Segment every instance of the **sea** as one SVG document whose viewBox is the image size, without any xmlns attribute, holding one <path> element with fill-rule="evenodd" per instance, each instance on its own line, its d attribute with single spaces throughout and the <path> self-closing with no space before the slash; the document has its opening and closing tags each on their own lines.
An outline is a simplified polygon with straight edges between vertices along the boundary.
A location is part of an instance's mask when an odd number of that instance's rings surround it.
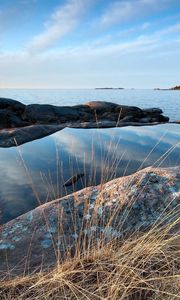
<svg viewBox="0 0 180 300">
<path fill-rule="evenodd" d="M 33 209 L 42 204 L 64 196 L 87 186 L 95 185 L 109 181 L 117 177 L 127 176 L 141 169 L 148 167 L 171 167 L 180 165 L 180 125 L 168 123 L 154 126 L 132 127 L 100 129 L 74 129 L 66 128 L 47 137 L 29 142 L 18 147 L 6 148 L 0 148 L 0 224 L 5 223 Z M 164 115 L 169 116 L 171 121 L 180 120 L 180 91 L 146 90 L 137 90 L 135 89 L 127 90 L 79 89 L 74 90 L 50 89 L 0 89 L 0 96 L 17 100 L 25 104 L 37 103 L 41 104 L 64 105 L 72 105 L 85 103 L 89 101 L 107 101 L 125 105 L 137 106 L 141 108 L 158 107 L 163 110 Z M 84 175 L 75 185 L 67 187 L 63 184 L 71 177 L 78 173 L 83 173 Z"/>
</svg>

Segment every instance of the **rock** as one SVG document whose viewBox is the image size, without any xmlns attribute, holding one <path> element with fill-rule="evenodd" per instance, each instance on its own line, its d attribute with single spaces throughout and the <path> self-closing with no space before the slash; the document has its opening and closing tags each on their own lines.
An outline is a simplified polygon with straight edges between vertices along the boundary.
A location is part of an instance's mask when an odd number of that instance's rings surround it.
<svg viewBox="0 0 180 300">
<path fill-rule="evenodd" d="M 152 119 L 156 119 L 156 122 L 162 123 L 166 123 L 169 122 L 169 117 L 168 117 L 161 115 L 154 115 Z"/>
<path fill-rule="evenodd" d="M 180 90 L 180 86 L 174 86 L 176 87 L 168 88 L 162 88 L 164 89 L 160 88 L 156 88 L 153 90 L 166 91 L 171 91 L 176 90 Z"/>
<path fill-rule="evenodd" d="M 169 118 L 162 115 L 162 110 L 158 108 L 139 109 L 138 107 L 121 105 L 109 102 L 94 101 L 83 104 L 85 105 L 65 106 L 59 106 L 35 104 L 25 106 L 25 105 L 17 101 L 10 99 L 0 98 L 0 129 L 6 129 L 18 127 L 24 128 L 33 125 L 31 129 L 31 136 L 27 135 L 24 135 L 22 129 L 13 131 L 13 138 L 17 139 L 23 143 L 40 137 L 40 132 L 42 133 L 42 137 L 46 135 L 44 130 L 42 130 L 43 127 L 37 127 L 37 132 L 35 132 L 37 125 L 48 126 L 53 126 L 52 128 L 48 127 L 47 131 L 50 134 L 65 126 L 76 128 L 102 128 L 118 126 L 118 127 L 129 126 L 135 126 L 154 125 L 158 123 L 165 123 L 169 121 Z M 11 137 L 12 131 L 7 130 L 5 134 L 0 131 L 0 145 L 13 146 L 14 142 Z M 23 134 L 22 138 L 18 137 L 21 133 Z M 58 126 L 56 130 L 54 126 Z"/>
<path fill-rule="evenodd" d="M 121 120 L 121 122 L 131 122 L 135 121 L 134 118 L 134 116 L 130 115 L 129 116 L 123 117 Z M 136 120 L 137 122 L 137 119 Z"/>
<path fill-rule="evenodd" d="M 58 119 L 55 114 L 54 107 L 51 105 L 47 105 L 34 104 L 30 105 L 27 105 L 24 114 L 24 119 L 30 122 L 34 123 L 38 122 L 39 123 L 43 123 L 54 122 L 58 120 Z"/>
<path fill-rule="evenodd" d="M 0 112 L 0 128 L 7 128 L 9 127 L 11 122 L 10 121 L 12 113 L 12 112 L 6 109 L 1 109 Z"/>
<path fill-rule="evenodd" d="M 75 121 L 79 119 L 80 119 L 80 114 L 78 110 L 72 107 L 66 106 L 62 107 L 55 107 L 55 112 L 60 122 L 70 122 Z"/>
<path fill-rule="evenodd" d="M 164 112 L 159 108 L 148 108 L 146 109 L 141 110 L 146 114 L 152 115 L 157 114 L 155 115 L 161 114 Z"/>
<path fill-rule="evenodd" d="M 180 90 L 180 86 L 176 86 L 171 88 L 169 89 L 171 90 Z"/>
<path fill-rule="evenodd" d="M 76 105 L 72 106 L 73 108 L 74 109 L 75 109 L 80 112 L 83 113 L 91 114 L 94 115 L 94 113 L 90 110 L 88 105 L 84 104 L 79 104 L 81 105 Z"/>
<path fill-rule="evenodd" d="M 0 129 L 5 128 L 10 128 L 26 126 L 28 125 L 28 123 L 22 120 L 21 116 L 16 113 L 12 112 L 11 110 L 5 109 L 0 109 Z"/>
<path fill-rule="evenodd" d="M 77 120 L 79 116 L 78 111 L 70 107 L 60 107 L 49 105 L 31 104 L 33 105 L 27 105 L 26 109 L 25 110 L 25 119 L 31 122 L 36 123 L 46 124 L 53 123 L 59 123 L 69 121 Z"/>
<path fill-rule="evenodd" d="M 119 105 L 114 103 L 101 101 L 90 101 L 92 102 L 88 102 L 84 104 L 89 107 L 91 109 L 96 111 L 97 112 L 103 112 L 107 111 L 111 112 L 115 110 Z"/>
<path fill-rule="evenodd" d="M 177 121 L 171 121 L 168 123 L 175 124 L 180 124 L 180 120 L 175 120 Z"/>
<path fill-rule="evenodd" d="M 11 111 L 20 112 L 22 113 L 24 110 L 26 106 L 18 101 L 12 99 L 4 98 L 0 98 L 0 110 L 3 109 L 7 109 Z"/>
<path fill-rule="evenodd" d="M 118 108 L 117 106 L 116 111 L 120 117 L 120 118 L 124 118 L 122 117 L 130 115 L 135 116 L 140 116 L 144 113 L 143 112 L 140 108 L 133 106 L 118 105 Z"/>
<path fill-rule="evenodd" d="M 74 128 L 87 128 L 85 129 L 92 128 L 111 128 L 116 127 L 117 122 L 116 121 L 112 121 L 104 120 L 103 121 L 99 121 L 85 122 L 79 122 L 71 123 L 71 125 L 67 127 Z"/>
<path fill-rule="evenodd" d="M 73 176 L 65 182 L 63 186 L 68 187 L 74 185 L 78 180 L 84 176 L 84 173 L 79 173 Z"/>
<path fill-rule="evenodd" d="M 92 243 L 97 243 L 101 237 L 106 243 L 113 239 L 123 239 L 130 236 L 134 233 L 143 232 L 151 229 L 156 224 L 157 228 L 173 222 L 177 225 L 170 230 L 179 230 L 179 226 L 176 221 L 179 216 L 180 184 L 180 167 L 161 169 L 149 167 L 132 175 L 115 179 L 102 185 L 86 188 L 82 190 L 64 197 L 45 204 L 1 226 L 0 231 L 0 264 L 1 266 L 0 275 L 3 276 L 11 270 L 14 274 L 30 272 L 41 269 L 53 266 L 57 262 L 58 256 L 62 261 L 68 254 L 73 256 L 77 243 L 79 249 L 83 250 L 87 242 L 88 247 Z"/>
<path fill-rule="evenodd" d="M 140 108 L 133 106 L 129 106 L 121 105 L 109 102 L 97 101 L 94 101 L 90 102 L 84 104 L 87 106 L 88 106 L 98 114 L 98 116 L 103 114 L 103 115 L 107 116 L 103 113 L 114 113 L 117 120 L 120 115 L 120 119 L 121 118 L 130 114 L 133 115 L 131 114 L 137 115 L 142 113 L 142 111 Z"/>
<path fill-rule="evenodd" d="M 24 143 L 28 142 L 44 137 L 61 130 L 64 129 L 64 125 L 30 125 L 32 126 L 28 126 L 19 128 L 7 129 L 1 130 L 0 135 L 0 147 L 10 147 L 24 144 Z"/>
<path fill-rule="evenodd" d="M 150 117 L 143 117 L 145 118 L 141 118 L 139 121 L 139 122 L 146 123 L 146 124 L 151 122 L 152 118 Z M 153 121 L 156 122 L 157 122 L 156 118 L 154 118 Z"/>
</svg>

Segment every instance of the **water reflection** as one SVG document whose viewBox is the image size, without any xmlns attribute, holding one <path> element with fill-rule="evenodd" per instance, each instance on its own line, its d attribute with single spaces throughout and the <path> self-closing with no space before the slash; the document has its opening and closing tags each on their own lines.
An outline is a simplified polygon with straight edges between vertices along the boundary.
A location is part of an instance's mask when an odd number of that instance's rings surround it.
<svg viewBox="0 0 180 300">
<path fill-rule="evenodd" d="M 18 216 L 42 203 L 65 195 L 88 185 L 97 184 L 104 182 L 113 178 L 134 173 L 137 169 L 151 165 L 167 167 L 178 165 L 179 163 L 180 146 L 176 144 L 180 141 L 179 125 L 174 125 L 167 124 L 149 127 L 137 127 L 117 128 L 94 130 L 96 129 L 66 129 L 56 133 L 48 137 L 25 144 L 18 148 L 0 149 L 0 166 L 1 170 L 0 177 L 0 222 L 4 223 Z M 68 188 L 63 187 L 63 183 L 74 174 L 83 172 L 86 175 L 78 181 L 76 185 Z"/>
</svg>

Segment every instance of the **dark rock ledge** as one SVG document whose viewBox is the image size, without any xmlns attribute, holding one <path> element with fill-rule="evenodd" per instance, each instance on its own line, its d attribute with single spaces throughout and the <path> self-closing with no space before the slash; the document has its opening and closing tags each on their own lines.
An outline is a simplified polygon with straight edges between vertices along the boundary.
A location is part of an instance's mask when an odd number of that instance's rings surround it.
<svg viewBox="0 0 180 300">
<path fill-rule="evenodd" d="M 86 103 L 82 105 L 68 106 L 59 106 L 34 104 L 30 105 L 25 105 L 15 100 L 3 98 L 0 98 L 0 147 L 9 147 L 19 145 L 32 140 L 46 136 L 66 127 L 77 128 L 103 128 L 112 127 L 135 126 L 153 125 L 161 123 L 165 123 L 169 121 L 168 117 L 162 115 L 162 110 L 158 108 L 141 109 L 137 107 L 120 105 L 108 102 L 95 101 Z"/>
<path fill-rule="evenodd" d="M 23 270 L 24 274 L 32 271 L 41 269 L 52 266 L 56 263 L 58 257 L 63 260 L 68 255 L 73 255 L 75 249 L 78 245 L 79 249 L 83 251 L 83 246 L 90 241 L 96 243 L 101 239 L 108 242 L 112 239 L 122 239 L 130 236 L 135 233 L 145 232 L 155 226 L 161 230 L 163 226 L 172 223 L 174 224 L 171 233 L 179 230 L 179 225 L 178 220 L 179 216 L 180 186 L 180 167 L 166 168 L 156 168 L 148 167 L 132 175 L 115 179 L 102 185 L 87 188 L 67 196 L 42 205 L 35 209 L 1 226 L 0 231 L 0 277 L 4 277 L 9 276 L 10 269 L 15 274 L 19 273 Z"/>
</svg>

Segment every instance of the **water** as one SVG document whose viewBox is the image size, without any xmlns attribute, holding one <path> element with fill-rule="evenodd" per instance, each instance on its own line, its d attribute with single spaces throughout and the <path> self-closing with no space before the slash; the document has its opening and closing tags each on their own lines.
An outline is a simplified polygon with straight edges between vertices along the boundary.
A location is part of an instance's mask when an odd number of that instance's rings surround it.
<svg viewBox="0 0 180 300">
<path fill-rule="evenodd" d="M 95 100 L 108 101 L 125 105 L 129 105 L 138 106 L 142 108 L 155 107 L 161 107 L 165 115 L 169 116 L 171 120 L 175 120 L 180 119 L 180 91 L 175 91 L 141 90 L 95 90 L 91 89 L 81 90 L 58 90 L 46 89 L 48 90 L 36 89 L 0 89 L 0 97 L 5 97 L 15 99 L 26 104 L 38 103 L 42 104 L 65 105 L 73 105 Z"/>
<path fill-rule="evenodd" d="M 89 185 L 98 184 L 119 176 L 131 174 L 137 170 L 151 165 L 166 167 L 180 165 L 180 129 L 179 125 L 170 124 L 156 126 L 116 128 L 94 130 L 96 129 L 65 129 L 45 138 L 27 143 L 17 148 L 0 148 L 0 223 L 4 223 L 34 208 L 40 204 L 57 198 Z M 2 90 L 0 96 L 13 98 L 21 101 L 25 103 L 47 103 L 59 105 L 70 105 L 85 102 L 91 100 L 100 100 L 113 101 L 119 103 L 144 107 L 150 107 L 155 106 L 163 108 L 165 113 L 173 119 L 179 119 L 179 106 L 177 105 L 179 92 L 163 91 L 147 91 L 125 90 L 121 91 L 91 90 L 7 90 Z M 78 181 L 75 187 L 64 188 L 63 184 L 67 179 L 78 172 L 85 173 L 84 177 Z"/>
</svg>

